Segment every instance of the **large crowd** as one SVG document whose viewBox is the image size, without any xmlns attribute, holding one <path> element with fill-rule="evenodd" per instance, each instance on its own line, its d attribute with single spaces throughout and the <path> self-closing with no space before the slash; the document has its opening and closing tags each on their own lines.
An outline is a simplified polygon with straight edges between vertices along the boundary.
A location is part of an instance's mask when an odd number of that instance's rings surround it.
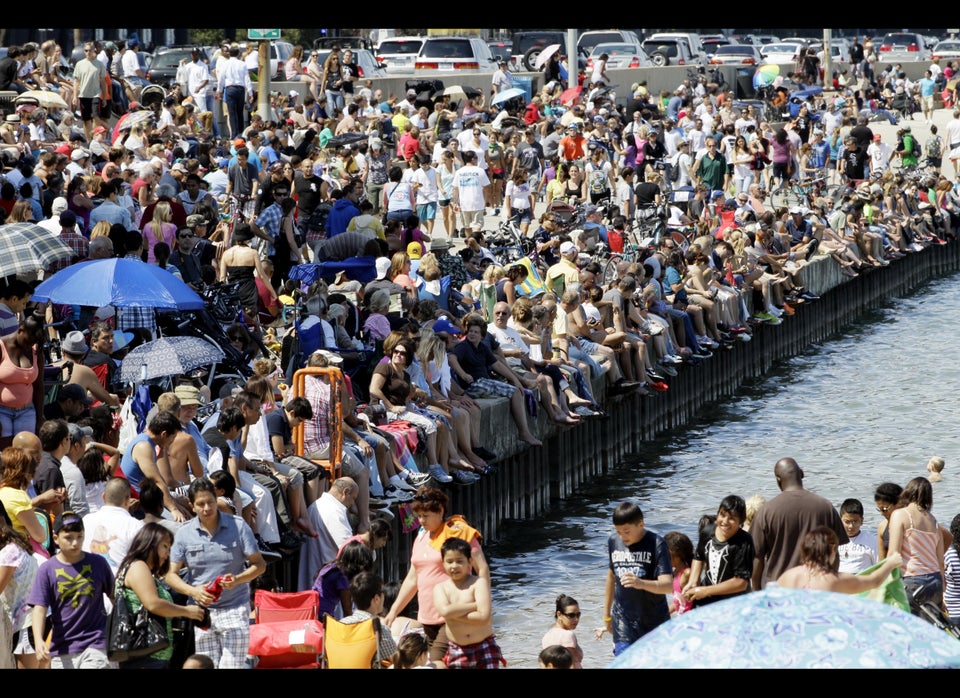
<svg viewBox="0 0 960 698">
<path fill-rule="evenodd" d="M 23 94 L 0 128 L 2 222 L 35 225 L 68 245 L 71 254 L 41 268 L 7 275 L 0 290 L 0 502 L 0 587 L 6 613 L 0 619 L 0 666 L 107 666 L 105 614 L 95 599 L 119 586 L 159 617 L 198 620 L 200 605 L 211 611 L 190 641 L 219 667 L 247 666 L 251 583 L 271 587 L 267 562 L 298 555 L 297 589 L 317 589 L 323 610 L 356 623 L 379 613 L 400 641 L 400 664 L 500 665 L 490 623 L 489 574 L 476 531 L 450 512 L 443 484 L 469 485 L 496 472 L 498 455 L 482 443 L 482 400 L 503 398 L 522 444 L 539 447 L 537 414 L 563 429 L 606 416 L 597 390 L 656 398 L 679 372 L 749 339 L 758 323 L 778 324 L 818 298 L 804 287 L 803 266 L 827 255 L 851 278 L 956 237 L 960 213 L 954 182 L 941 173 L 942 160 L 960 158 L 960 110 L 940 135 L 920 144 L 903 118 L 895 146 L 875 137 L 868 124 L 884 109 L 875 95 L 917 90 L 922 104 L 930 85 L 911 85 L 894 66 L 876 73 L 867 60 L 835 94 L 815 94 L 781 125 L 770 124 L 705 75 L 658 96 L 634 84 L 631 114 L 610 98 L 602 60 L 581 86 L 566 84 L 557 54 L 544 66 L 543 85 L 528 98 L 497 98 L 515 85 L 504 62 L 486 90 L 386 93 L 356 76 L 351 51 L 334 48 L 324 63 L 298 46 L 284 68 L 287 80 L 307 82 L 307 91 L 271 95 L 268 116 L 250 112 L 256 86 L 239 48 L 226 42 L 208 62 L 195 50 L 169 90 L 150 89 L 141 70 L 135 41 L 88 43 L 70 78 L 60 73 L 57 45 L 10 47 L 0 62 L 0 87 Z M 211 383 L 201 373 L 171 377 L 161 385 L 131 386 L 119 377 L 127 353 L 161 335 L 154 308 L 33 304 L 33 289 L 66 268 L 114 257 L 161 267 L 198 292 L 234 288 L 242 313 L 224 329 L 224 348 L 240 359 L 248 380 Z M 656 568 L 644 583 L 610 579 L 605 617 L 619 650 L 664 613 L 629 617 L 624 587 L 673 597 L 677 607 L 742 590 L 755 572 L 744 551 L 735 582 L 714 590 L 713 563 L 678 587 L 658 541 Z M 387 601 L 374 562 L 398 512 L 418 534 L 409 573 Z M 504 264 L 484 238 L 489 217 L 515 222 L 531 254 Z M 747 516 L 741 502 L 723 500 L 715 541 L 698 546 L 694 562 L 714 556 Z M 769 191 L 820 177 L 823 191 L 787 208 L 774 206 Z M 626 548 L 643 539 L 642 512 L 619 509 L 613 520 Z M 558 629 L 569 632 L 577 603 L 567 596 L 557 601 Z M 129 664 L 161 668 L 172 663 L 172 647 Z M 289 368 L 323 369 L 294 394 Z M 402 641 L 412 624 L 421 625 L 427 646 Z M 342 474 L 326 466 L 342 434 Z M 659 216 L 665 233 L 640 239 Z M 583 213 L 576 230 L 566 226 L 571 209 Z M 418 622 L 403 615 L 416 594 Z M 619 254 L 611 275 L 604 261 Z M 292 436 L 303 425 L 303 448 Z M 220 596 L 207 589 L 219 577 Z"/>
</svg>

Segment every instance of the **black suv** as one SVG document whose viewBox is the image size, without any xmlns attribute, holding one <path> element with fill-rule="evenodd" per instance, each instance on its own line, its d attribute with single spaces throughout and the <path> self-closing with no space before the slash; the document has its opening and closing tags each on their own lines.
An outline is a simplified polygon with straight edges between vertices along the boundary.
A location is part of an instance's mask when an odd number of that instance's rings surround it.
<svg viewBox="0 0 960 698">
<path fill-rule="evenodd" d="M 156 50 L 153 55 L 146 73 L 146 79 L 151 83 L 158 85 L 168 90 L 176 81 L 176 76 L 181 60 L 185 59 L 188 63 L 192 61 L 191 53 L 196 47 L 201 53 L 201 60 L 208 60 L 206 52 L 202 47 L 188 46 L 177 46 L 175 47 L 161 47 Z"/>
<path fill-rule="evenodd" d="M 517 69 L 522 69 L 533 72 L 537 70 L 535 64 L 537 57 L 542 49 L 553 44 L 558 44 L 564 48 L 566 44 L 566 33 L 559 31 L 521 31 L 513 34 L 513 61 Z"/>
</svg>

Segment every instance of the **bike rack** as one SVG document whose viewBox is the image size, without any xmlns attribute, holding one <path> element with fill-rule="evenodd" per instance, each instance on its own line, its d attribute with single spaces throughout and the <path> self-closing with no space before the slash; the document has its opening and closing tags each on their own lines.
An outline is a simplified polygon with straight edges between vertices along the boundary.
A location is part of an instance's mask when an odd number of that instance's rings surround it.
<svg viewBox="0 0 960 698">
<path fill-rule="evenodd" d="M 343 401 L 347 386 L 340 368 L 326 367 L 306 367 L 295 371 L 291 383 L 292 397 L 304 396 L 307 376 L 326 377 L 331 389 L 330 398 L 329 427 L 330 433 L 329 459 L 310 459 L 326 469 L 331 483 L 342 475 L 343 440 Z M 293 431 L 294 444 L 297 455 L 304 457 L 304 426 L 301 422 Z"/>
</svg>

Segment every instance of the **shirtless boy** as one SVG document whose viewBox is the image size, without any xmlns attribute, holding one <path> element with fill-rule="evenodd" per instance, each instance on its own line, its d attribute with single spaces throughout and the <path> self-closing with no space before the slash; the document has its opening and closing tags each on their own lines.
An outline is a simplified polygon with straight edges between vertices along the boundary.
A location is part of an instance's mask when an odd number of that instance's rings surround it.
<svg viewBox="0 0 960 698">
<path fill-rule="evenodd" d="M 471 552 L 469 543 L 460 539 L 452 538 L 445 541 L 441 548 L 443 566 L 449 578 L 434 587 L 434 605 L 445 621 L 449 647 L 443 661 L 448 668 L 477 669 L 499 669 L 503 660 L 501 650 L 495 640 L 491 618 L 491 592 L 488 581 L 471 573 Z"/>
</svg>

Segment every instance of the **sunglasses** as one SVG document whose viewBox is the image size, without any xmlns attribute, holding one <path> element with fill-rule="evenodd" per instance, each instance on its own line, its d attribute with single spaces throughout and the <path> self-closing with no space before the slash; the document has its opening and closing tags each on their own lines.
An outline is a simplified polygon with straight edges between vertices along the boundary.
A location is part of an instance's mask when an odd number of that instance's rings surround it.
<svg viewBox="0 0 960 698">
<path fill-rule="evenodd" d="M 581 618 L 581 612 L 577 612 L 567 613 L 561 611 L 561 615 L 565 616 L 565 617 L 573 619 L 577 619 Z"/>
<path fill-rule="evenodd" d="M 187 234 L 182 234 L 177 237 L 180 239 L 187 239 L 197 237 L 192 233 L 185 233 Z"/>
</svg>

